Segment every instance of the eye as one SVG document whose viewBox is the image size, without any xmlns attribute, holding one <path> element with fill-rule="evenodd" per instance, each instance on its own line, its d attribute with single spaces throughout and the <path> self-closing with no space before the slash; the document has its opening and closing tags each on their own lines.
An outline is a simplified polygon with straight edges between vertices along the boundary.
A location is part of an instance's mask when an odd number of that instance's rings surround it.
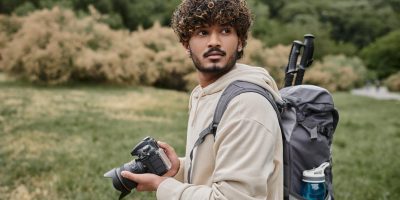
<svg viewBox="0 0 400 200">
<path fill-rule="evenodd" d="M 208 32 L 205 30 L 198 30 L 196 34 L 196 35 L 200 36 L 204 36 L 208 35 Z"/>
<path fill-rule="evenodd" d="M 231 28 L 229 27 L 225 27 L 227 28 L 223 28 L 221 31 L 221 33 L 226 34 L 228 34 L 232 32 Z"/>
</svg>

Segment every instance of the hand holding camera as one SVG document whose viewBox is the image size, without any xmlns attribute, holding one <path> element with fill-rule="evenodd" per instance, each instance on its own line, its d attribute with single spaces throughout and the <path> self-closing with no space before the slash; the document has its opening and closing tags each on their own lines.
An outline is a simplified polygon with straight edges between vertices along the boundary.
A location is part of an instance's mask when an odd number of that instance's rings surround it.
<svg viewBox="0 0 400 200">
<path fill-rule="evenodd" d="M 112 178 L 113 185 L 115 189 L 121 192 L 119 199 L 121 199 L 130 193 L 132 189 L 136 188 L 138 184 L 142 183 L 140 190 L 146 190 L 153 187 L 149 187 L 149 185 L 153 184 L 152 179 L 158 178 L 158 184 L 165 179 L 160 179 L 162 175 L 169 176 L 174 176 L 179 168 L 179 161 L 173 148 L 166 144 L 161 142 L 157 143 L 156 140 L 150 137 L 147 137 L 134 147 L 131 153 L 132 156 L 137 156 L 138 158 L 133 161 L 126 163 L 122 166 L 111 170 L 104 174 L 105 177 Z M 122 176 L 120 172 L 127 171 L 132 173 L 127 173 Z M 172 158 L 172 165 L 169 158 Z M 144 175 L 137 176 L 137 174 L 142 174 Z M 165 154 L 164 149 L 168 155 Z M 145 175 L 144 173 L 150 173 Z"/>
</svg>

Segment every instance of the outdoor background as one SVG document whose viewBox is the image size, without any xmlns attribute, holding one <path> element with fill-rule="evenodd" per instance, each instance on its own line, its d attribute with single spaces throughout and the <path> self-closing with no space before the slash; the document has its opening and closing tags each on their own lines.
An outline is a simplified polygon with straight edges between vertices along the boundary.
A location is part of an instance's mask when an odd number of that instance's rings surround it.
<svg viewBox="0 0 400 200">
<path fill-rule="evenodd" d="M 196 85 L 195 69 L 170 27 L 170 16 L 181 0 L 0 0 L 0 199 L 25 200 L 58 199 L 117 199 L 118 193 L 114 190 L 110 179 L 102 178 L 105 172 L 133 159 L 130 155 L 133 146 L 146 136 L 152 136 L 173 145 L 180 156 L 184 155 L 188 100 L 190 90 Z M 400 103 L 399 99 L 400 79 L 400 0 L 310 0 L 300 1 L 278 0 L 247 0 L 255 18 L 244 56 L 239 62 L 266 68 L 276 80 L 279 86 L 283 85 L 284 70 L 293 40 L 303 40 L 304 34 L 311 33 L 315 35 L 315 60 L 305 77 L 305 83 L 319 85 L 331 91 L 340 114 L 340 121 L 334 138 L 333 151 L 333 165 L 335 195 L 338 200 L 368 199 L 375 200 L 400 199 Z M 155 193 L 134 193 L 125 199 L 155 199 Z M 391 101 L 355 95 L 352 91 L 361 89 L 372 96 L 385 97 L 391 95 Z"/>
</svg>

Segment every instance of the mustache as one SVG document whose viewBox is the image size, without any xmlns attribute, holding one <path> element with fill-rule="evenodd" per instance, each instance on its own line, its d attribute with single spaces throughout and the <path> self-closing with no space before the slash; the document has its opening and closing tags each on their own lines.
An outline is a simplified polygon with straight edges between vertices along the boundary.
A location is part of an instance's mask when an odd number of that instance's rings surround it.
<svg viewBox="0 0 400 200">
<path fill-rule="evenodd" d="M 226 52 L 217 47 L 213 47 L 208 50 L 208 51 L 203 54 L 203 57 L 207 57 L 216 52 L 220 53 L 223 57 L 224 56 L 226 55 Z"/>
</svg>

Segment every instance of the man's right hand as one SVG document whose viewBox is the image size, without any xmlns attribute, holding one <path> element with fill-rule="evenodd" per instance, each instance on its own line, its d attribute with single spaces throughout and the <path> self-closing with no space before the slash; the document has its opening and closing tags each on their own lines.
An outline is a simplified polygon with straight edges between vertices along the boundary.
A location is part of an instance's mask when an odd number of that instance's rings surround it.
<svg viewBox="0 0 400 200">
<path fill-rule="evenodd" d="M 157 142 L 160 148 L 161 147 L 163 149 L 170 161 L 172 166 L 171 165 L 171 169 L 165 174 L 162 176 L 168 177 L 172 177 L 176 175 L 179 170 L 180 166 L 180 160 L 179 160 L 177 155 L 173 147 L 164 142 L 159 141 Z"/>
</svg>

